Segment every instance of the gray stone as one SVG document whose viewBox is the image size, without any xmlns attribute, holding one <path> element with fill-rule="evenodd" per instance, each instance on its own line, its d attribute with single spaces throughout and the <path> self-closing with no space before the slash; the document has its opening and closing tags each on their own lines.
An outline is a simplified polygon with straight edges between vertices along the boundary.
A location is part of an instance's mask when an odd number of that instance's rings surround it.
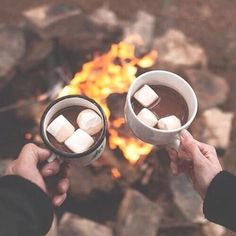
<svg viewBox="0 0 236 236">
<path fill-rule="evenodd" d="M 125 22 L 124 25 L 124 41 L 127 42 L 131 43 L 137 46 L 136 50 L 137 52 L 138 53 L 143 54 L 147 52 L 152 46 L 155 28 L 156 22 L 155 16 L 152 15 L 144 11 L 138 11 L 136 15 L 136 17 L 134 21 L 129 23 Z"/>
<path fill-rule="evenodd" d="M 225 79 L 219 76 L 214 74 L 208 70 L 207 70 L 190 69 L 185 71 L 185 77 L 189 82 L 193 88 L 197 96 L 199 104 L 199 109 L 201 110 L 205 110 L 212 107 L 222 104 L 226 101 L 228 95 L 229 87 Z"/>
<path fill-rule="evenodd" d="M 162 207 L 161 207 L 156 204 L 152 202 L 139 192 L 129 189 L 125 194 L 124 198 L 121 204 L 118 214 L 118 218 L 115 230 L 116 232 L 116 236 L 142 236 L 146 235 L 151 236 L 156 236 L 157 234 L 161 219 L 162 219 L 163 213 Z"/>
<path fill-rule="evenodd" d="M 66 35 L 68 36 L 73 33 L 73 31 L 79 24 L 82 18 L 83 18 L 81 10 L 75 7 L 62 3 L 56 3 L 54 4 L 48 4 L 44 5 L 24 11 L 23 14 L 31 28 L 40 34 L 40 36 L 46 39 L 55 38 L 61 37 Z"/>
<path fill-rule="evenodd" d="M 111 175 L 110 170 L 106 170 L 106 169 L 97 173 L 93 173 L 93 171 L 88 167 L 81 167 L 76 160 L 71 160 L 70 162 L 71 164 L 69 172 L 70 186 L 70 191 L 72 196 L 77 197 L 85 196 L 89 195 L 92 191 L 98 190 L 102 191 L 107 192 L 111 191 L 114 187 L 114 182 Z"/>
<path fill-rule="evenodd" d="M 217 148 L 227 149 L 229 147 L 230 141 L 230 135 L 232 127 L 232 122 L 234 115 L 234 113 L 230 112 L 224 112 L 217 108 L 213 108 L 207 110 L 202 113 L 200 117 L 196 120 L 192 126 L 192 133 L 195 138 L 200 141 L 214 146 Z"/>
<path fill-rule="evenodd" d="M 177 176 L 170 176 L 170 185 L 174 199 L 175 204 L 177 205 L 182 214 L 186 219 L 188 221 L 194 223 L 201 223 L 205 221 L 202 211 L 202 201 L 200 197 L 196 191 L 194 189 L 192 185 L 185 175 L 181 174 L 183 175 Z"/>
<path fill-rule="evenodd" d="M 27 70 L 40 63 L 44 61 L 48 58 L 52 51 L 54 46 L 52 40 L 43 40 L 33 33 L 28 31 L 29 30 L 25 30 L 26 40 L 27 38 L 26 52 L 20 64 L 20 68 L 23 70 Z"/>
<path fill-rule="evenodd" d="M 88 219 L 82 218 L 77 215 L 69 213 L 65 213 L 62 217 L 62 218 L 59 225 L 59 236 L 112 236 L 113 234 L 111 229 L 106 226 L 99 224 Z"/>
<path fill-rule="evenodd" d="M 163 36 L 159 36 L 155 39 L 153 44 L 155 49 L 157 49 L 158 53 L 158 64 L 162 67 L 171 68 L 176 69 L 180 67 L 187 67 L 200 66 L 205 67 L 207 64 L 207 57 L 205 51 L 201 46 L 196 43 L 192 42 L 184 33 L 178 30 L 174 29 L 169 29 Z"/>
<path fill-rule="evenodd" d="M 117 18 L 116 14 L 108 8 L 106 7 L 102 7 L 100 8 L 99 8 L 89 16 L 90 20 L 97 25 L 108 27 L 117 27 L 119 24 L 119 20 Z"/>
<path fill-rule="evenodd" d="M 26 45 L 24 34 L 22 30 L 18 28 L 4 25 L 0 26 L 0 88 L 4 86 L 11 78 L 14 73 L 15 68 L 19 63 L 25 53 L 25 43 Z"/>
</svg>

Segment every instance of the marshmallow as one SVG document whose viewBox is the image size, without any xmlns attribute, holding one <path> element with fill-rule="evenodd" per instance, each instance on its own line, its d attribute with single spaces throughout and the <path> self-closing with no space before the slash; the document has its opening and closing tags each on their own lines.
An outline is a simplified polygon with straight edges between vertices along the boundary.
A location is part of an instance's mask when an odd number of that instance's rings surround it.
<svg viewBox="0 0 236 236">
<path fill-rule="evenodd" d="M 62 115 L 60 115 L 52 121 L 47 128 L 47 132 L 51 134 L 57 141 L 61 143 L 65 141 L 66 139 L 72 135 L 75 130 L 75 129 L 71 123 Z"/>
<path fill-rule="evenodd" d="M 87 132 L 88 134 L 93 135 L 100 131 L 102 129 L 103 125 L 103 123 L 101 117 L 94 111 L 90 109 L 86 109 L 81 112 L 80 113 L 77 118 L 77 123 L 80 128 L 81 129 Z"/>
<path fill-rule="evenodd" d="M 143 108 L 138 114 L 137 116 L 142 122 L 148 126 L 154 127 L 157 124 L 158 120 L 156 116 L 151 111 L 146 108 Z"/>
<path fill-rule="evenodd" d="M 142 105 L 145 107 L 147 107 L 149 106 L 156 101 L 159 97 L 151 87 L 147 85 L 145 85 L 134 94 L 134 98 Z"/>
<path fill-rule="evenodd" d="M 181 127 L 181 123 L 179 119 L 176 116 L 172 115 L 170 116 L 169 116 L 159 119 L 158 124 L 159 129 L 168 130 L 176 129 Z"/>
<path fill-rule="evenodd" d="M 82 153 L 88 150 L 89 148 L 94 142 L 93 138 L 87 133 L 81 129 L 77 129 L 65 142 L 65 145 L 72 151 L 76 153 Z"/>
</svg>

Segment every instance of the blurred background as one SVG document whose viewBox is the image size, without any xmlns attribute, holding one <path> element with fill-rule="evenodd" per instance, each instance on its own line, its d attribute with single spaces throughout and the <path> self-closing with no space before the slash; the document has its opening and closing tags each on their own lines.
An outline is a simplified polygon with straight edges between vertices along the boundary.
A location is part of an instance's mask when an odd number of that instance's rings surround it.
<svg viewBox="0 0 236 236">
<path fill-rule="evenodd" d="M 235 118 L 236 106 L 235 80 L 236 64 L 236 27 L 233 19 L 236 15 L 236 2 L 232 0 L 225 1 L 215 0 L 180 0 L 114 1 L 81 0 L 53 1 L 23 0 L 19 1 L 7 0 L 0 0 L 0 174 L 4 174 L 4 168 L 12 159 L 16 158 L 19 151 L 24 144 L 30 142 L 43 146 L 39 131 L 39 124 L 42 113 L 48 104 L 58 97 L 70 94 L 84 94 L 96 100 L 103 108 L 109 121 L 109 127 L 107 148 L 100 159 L 88 167 L 80 168 L 75 161 L 71 166 L 70 174 L 71 185 L 69 195 L 63 206 L 56 210 L 54 223 L 48 235 L 58 236 L 140 236 L 229 236 L 234 234 L 221 227 L 206 221 L 202 213 L 202 201 L 185 176 L 173 177 L 169 170 L 169 157 L 165 151 L 139 141 L 132 135 L 125 123 L 123 112 L 126 93 L 132 81 L 141 73 L 155 69 L 169 70 L 180 75 L 190 83 L 197 95 L 199 103 L 198 115 L 189 130 L 195 138 L 215 146 L 222 165 L 232 173 L 236 174 L 236 122 Z"/>
</svg>

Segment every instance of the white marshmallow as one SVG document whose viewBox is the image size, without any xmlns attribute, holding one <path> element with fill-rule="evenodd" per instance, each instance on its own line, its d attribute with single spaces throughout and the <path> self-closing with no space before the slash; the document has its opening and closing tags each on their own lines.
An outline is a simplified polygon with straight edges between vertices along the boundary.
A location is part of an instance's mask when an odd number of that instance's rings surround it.
<svg viewBox="0 0 236 236">
<path fill-rule="evenodd" d="M 134 98 L 142 105 L 145 107 L 147 107 L 149 106 L 156 101 L 159 97 L 151 87 L 147 85 L 145 85 L 134 94 Z"/>
<path fill-rule="evenodd" d="M 77 123 L 80 128 L 81 129 L 87 132 L 88 134 L 93 135 L 100 131 L 102 129 L 103 125 L 103 123 L 101 117 L 94 111 L 90 109 L 86 109 L 81 112 L 80 113 L 77 118 Z"/>
<path fill-rule="evenodd" d="M 62 115 L 60 115 L 52 121 L 47 128 L 47 132 L 54 136 L 54 137 L 59 143 L 64 142 L 67 138 L 71 136 L 75 130 L 74 126 Z"/>
<path fill-rule="evenodd" d="M 181 127 L 181 123 L 179 119 L 176 116 L 172 115 L 170 116 L 169 116 L 159 119 L 158 124 L 159 129 L 168 130 L 176 129 Z"/>
<path fill-rule="evenodd" d="M 89 148 L 94 142 L 93 138 L 87 133 L 81 129 L 77 129 L 65 142 L 65 145 L 72 151 L 76 153 L 82 153 L 88 150 Z"/>
<path fill-rule="evenodd" d="M 138 114 L 137 117 L 144 123 L 149 126 L 153 127 L 157 124 L 158 120 L 154 113 L 153 113 L 149 110 L 147 108 L 143 108 Z"/>
</svg>

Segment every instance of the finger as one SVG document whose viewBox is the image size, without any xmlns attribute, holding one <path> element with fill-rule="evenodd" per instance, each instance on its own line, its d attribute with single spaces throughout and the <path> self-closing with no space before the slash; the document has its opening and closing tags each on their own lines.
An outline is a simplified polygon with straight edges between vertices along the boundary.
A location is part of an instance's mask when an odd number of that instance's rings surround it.
<svg viewBox="0 0 236 236">
<path fill-rule="evenodd" d="M 40 172 L 41 172 L 41 174 L 45 177 L 52 175 L 56 175 L 60 170 L 60 164 L 58 160 L 54 160 L 53 162 L 48 163 L 44 165 Z"/>
<path fill-rule="evenodd" d="M 205 157 L 212 161 L 218 161 L 218 159 L 216 151 L 214 147 L 212 146 L 198 141 L 197 144 L 200 150 Z"/>
<path fill-rule="evenodd" d="M 64 161 L 61 165 L 60 176 L 62 178 L 67 178 L 69 174 L 69 170 L 70 164 L 68 161 Z"/>
<path fill-rule="evenodd" d="M 178 152 L 176 150 L 169 148 L 166 149 L 169 155 L 169 156 L 172 161 L 177 161 L 178 157 Z"/>
<path fill-rule="evenodd" d="M 57 207 L 61 206 L 61 205 L 65 200 L 67 196 L 67 194 L 65 193 L 63 194 L 54 196 L 53 200 L 52 201 L 53 205 Z"/>
<path fill-rule="evenodd" d="M 27 158 L 27 162 L 34 162 L 32 163 L 37 164 L 39 162 L 45 161 L 50 155 L 50 151 L 46 149 L 43 149 L 39 147 L 32 143 L 28 143 L 23 147 L 19 156 L 19 159 L 26 161 Z"/>
<path fill-rule="evenodd" d="M 171 162 L 170 164 L 170 168 L 173 175 L 176 176 L 178 175 L 179 171 L 178 170 L 178 166 L 176 162 Z"/>
<path fill-rule="evenodd" d="M 67 192 L 69 188 L 70 182 L 69 184 L 69 179 L 67 178 L 63 178 L 65 179 L 62 179 L 58 182 L 57 187 L 57 192 L 61 194 L 63 194 Z"/>
<path fill-rule="evenodd" d="M 203 163 L 206 159 L 201 152 L 197 144 L 197 142 L 187 130 L 182 130 L 180 134 L 180 135 L 182 150 L 184 150 L 185 153 L 188 154 L 188 158 L 192 160 L 195 166 L 196 163 L 198 165 L 203 164 Z"/>
</svg>

